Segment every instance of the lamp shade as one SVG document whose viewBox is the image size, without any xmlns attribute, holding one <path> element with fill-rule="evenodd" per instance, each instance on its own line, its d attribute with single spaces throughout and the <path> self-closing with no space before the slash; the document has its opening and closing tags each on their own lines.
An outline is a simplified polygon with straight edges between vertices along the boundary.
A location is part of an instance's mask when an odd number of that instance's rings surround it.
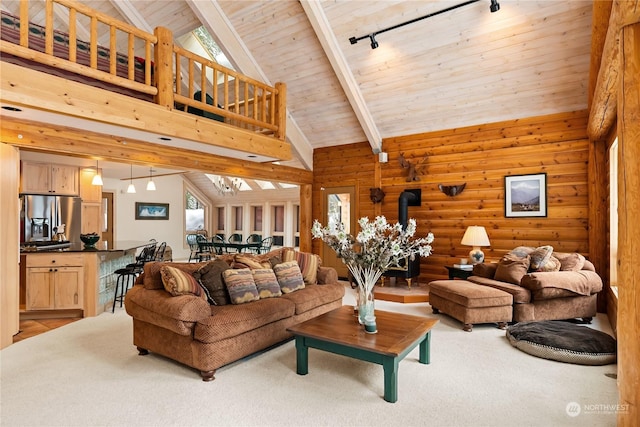
<svg viewBox="0 0 640 427">
<path fill-rule="evenodd" d="M 466 231 L 462 239 L 461 244 L 469 246 L 477 247 L 486 246 L 491 246 L 485 228 L 482 226 L 469 226 Z"/>
</svg>

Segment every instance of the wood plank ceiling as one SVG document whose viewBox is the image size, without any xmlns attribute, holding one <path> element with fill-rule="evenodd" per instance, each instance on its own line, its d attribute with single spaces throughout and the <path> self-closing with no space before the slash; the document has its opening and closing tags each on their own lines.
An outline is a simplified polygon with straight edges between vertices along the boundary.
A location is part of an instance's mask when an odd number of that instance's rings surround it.
<svg viewBox="0 0 640 427">
<path fill-rule="evenodd" d="M 381 139 L 398 136 L 587 108 L 591 33 L 592 1 L 525 0 L 502 1 L 499 12 L 490 13 L 490 0 L 483 0 L 377 36 L 378 49 L 370 49 L 368 38 L 352 46 L 348 38 L 361 36 L 461 3 L 457 1 L 309 1 L 305 0 L 253 1 L 175 0 L 162 2 L 143 0 L 93 0 L 84 2 L 93 8 L 140 27 L 165 26 L 172 30 L 176 38 L 204 23 L 238 71 L 273 83 L 279 81 L 287 83 L 288 138 L 298 158 L 288 165 L 311 169 L 310 159 L 313 148 L 335 146 L 368 140 L 374 152 L 380 147 Z M 18 1 L 2 1 L 2 8 L 16 13 Z"/>
</svg>

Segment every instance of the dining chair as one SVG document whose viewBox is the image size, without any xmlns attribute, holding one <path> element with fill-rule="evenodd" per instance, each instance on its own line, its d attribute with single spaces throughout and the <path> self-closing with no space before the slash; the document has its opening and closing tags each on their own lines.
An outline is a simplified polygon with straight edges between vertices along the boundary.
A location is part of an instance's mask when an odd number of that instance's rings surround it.
<svg viewBox="0 0 640 427">
<path fill-rule="evenodd" d="M 246 243 L 260 243 L 262 240 L 262 236 L 258 234 L 250 234 L 246 240 Z"/>
<path fill-rule="evenodd" d="M 262 239 L 261 245 L 259 249 L 259 253 L 262 254 L 266 253 L 270 251 L 273 244 L 273 237 L 269 237 Z"/>
<path fill-rule="evenodd" d="M 163 261 L 164 259 L 164 254 L 167 246 L 166 242 L 162 242 L 156 249 L 155 251 L 154 258 L 155 261 Z"/>
<path fill-rule="evenodd" d="M 190 249 L 190 253 L 188 262 L 191 262 L 191 260 L 197 260 L 198 255 L 199 251 L 199 247 L 197 238 L 197 234 L 187 234 L 186 238 L 187 244 L 188 244 Z"/>
<path fill-rule="evenodd" d="M 198 246 L 197 261 L 211 260 L 211 246 L 201 245 L 201 243 L 209 243 L 207 239 L 204 235 L 198 234 L 196 236 L 196 241 L 198 242 Z"/>
<path fill-rule="evenodd" d="M 222 236 L 215 234 L 211 239 L 211 241 L 213 245 L 214 250 L 217 255 L 222 255 L 225 251 L 226 253 L 226 249 L 224 246 L 224 240 Z"/>
<path fill-rule="evenodd" d="M 253 244 L 257 245 L 249 248 L 248 249 L 249 251 L 253 253 L 259 253 L 260 248 L 259 245 L 260 244 L 262 240 L 262 236 L 259 234 L 251 234 L 246 240 L 247 245 L 248 244 Z"/>
<path fill-rule="evenodd" d="M 242 235 L 238 233 L 234 233 L 229 236 L 228 241 L 230 243 L 241 243 L 243 242 Z"/>
</svg>

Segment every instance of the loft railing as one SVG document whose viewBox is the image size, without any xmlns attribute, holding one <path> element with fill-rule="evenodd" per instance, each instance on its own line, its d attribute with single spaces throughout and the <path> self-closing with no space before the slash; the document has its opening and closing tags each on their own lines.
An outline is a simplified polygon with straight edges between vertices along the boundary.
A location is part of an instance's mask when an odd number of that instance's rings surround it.
<svg viewBox="0 0 640 427">
<path fill-rule="evenodd" d="M 61 70 L 104 82 L 154 97 L 155 102 L 170 109 L 190 112 L 222 121 L 233 126 L 285 139 L 286 105 L 286 86 L 280 82 L 273 87 L 243 75 L 174 45 L 172 32 L 160 26 L 151 34 L 99 12 L 73 0 L 44 0 L 44 11 L 39 9 L 40 1 L 20 0 L 19 16 L 19 40 L 8 41 L 3 32 L 0 48 L 1 52 Z M 34 42 L 34 33 L 42 33 L 38 40 Z M 41 27 L 31 22 L 45 22 Z M 6 28 L 3 15 L 3 30 Z"/>
</svg>

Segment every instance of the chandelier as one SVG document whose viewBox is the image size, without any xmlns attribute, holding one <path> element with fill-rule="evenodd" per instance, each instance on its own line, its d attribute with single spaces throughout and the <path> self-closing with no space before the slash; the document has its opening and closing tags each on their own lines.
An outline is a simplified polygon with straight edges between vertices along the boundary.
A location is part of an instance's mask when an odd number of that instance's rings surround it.
<svg viewBox="0 0 640 427">
<path fill-rule="evenodd" d="M 232 178 L 220 176 L 212 176 L 208 175 L 215 189 L 219 195 L 224 196 L 228 195 L 232 196 L 236 195 L 240 188 L 242 184 L 242 180 L 239 178 Z"/>
</svg>

